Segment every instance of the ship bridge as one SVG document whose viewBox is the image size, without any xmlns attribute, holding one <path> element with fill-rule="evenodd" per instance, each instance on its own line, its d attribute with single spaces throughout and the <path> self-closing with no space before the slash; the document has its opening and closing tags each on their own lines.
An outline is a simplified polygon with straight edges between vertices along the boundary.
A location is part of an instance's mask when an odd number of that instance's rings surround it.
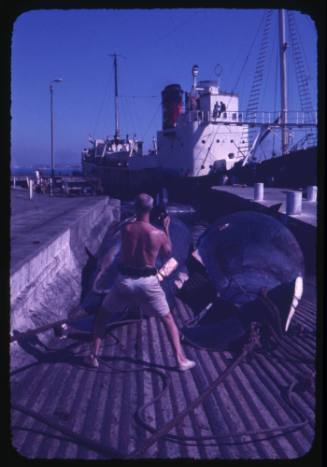
<svg viewBox="0 0 327 467">
<path fill-rule="evenodd" d="M 317 112 L 309 116 L 307 112 L 297 111 L 291 111 L 287 112 L 287 123 L 281 124 L 281 116 L 280 112 L 261 111 L 250 113 L 243 111 L 229 111 L 227 110 L 219 114 L 214 110 L 191 110 L 186 113 L 188 122 L 200 121 L 213 124 L 219 124 L 223 123 L 227 125 L 248 125 L 252 127 L 260 127 L 270 125 L 268 126 L 279 128 L 283 126 L 290 128 L 304 128 L 317 127 L 318 121 Z"/>
</svg>

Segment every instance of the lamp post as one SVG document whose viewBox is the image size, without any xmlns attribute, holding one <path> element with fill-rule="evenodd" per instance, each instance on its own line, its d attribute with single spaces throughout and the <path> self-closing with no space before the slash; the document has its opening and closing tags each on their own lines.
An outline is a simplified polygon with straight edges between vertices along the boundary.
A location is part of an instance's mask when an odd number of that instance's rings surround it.
<svg viewBox="0 0 327 467">
<path fill-rule="evenodd" d="M 54 180 L 54 128 L 53 107 L 53 87 L 54 83 L 60 83 L 64 80 L 60 79 L 56 79 L 51 81 L 49 86 L 50 94 L 50 119 L 51 129 L 50 127 L 51 135 L 51 167 L 50 188 L 50 196 L 53 196 Z"/>
</svg>

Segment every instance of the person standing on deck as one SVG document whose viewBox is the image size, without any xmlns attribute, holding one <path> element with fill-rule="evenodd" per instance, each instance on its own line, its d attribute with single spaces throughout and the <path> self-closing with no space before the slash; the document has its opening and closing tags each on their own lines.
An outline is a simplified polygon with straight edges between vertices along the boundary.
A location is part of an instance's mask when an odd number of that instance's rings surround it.
<svg viewBox="0 0 327 467">
<path fill-rule="evenodd" d="M 169 232 L 170 216 L 166 217 L 163 222 L 163 230 L 158 229 L 150 223 L 150 213 L 153 207 L 153 198 L 147 194 L 143 193 L 137 196 L 135 202 L 136 220 L 125 225 L 122 229 L 121 252 L 121 263 L 119 267 L 120 272 L 112 288 L 105 298 L 96 318 L 93 333 L 93 347 L 91 353 L 86 359 L 87 364 L 95 368 L 99 366 L 98 358 L 101 342 L 104 336 L 106 323 L 108 315 L 111 311 L 123 311 L 128 305 L 135 304 L 139 305 L 142 309 L 158 316 L 162 319 L 171 338 L 180 370 L 185 371 L 195 366 L 195 362 L 187 359 L 182 349 L 179 332 L 171 312 L 164 292 L 160 285 L 155 264 L 159 253 L 163 253 L 167 258 L 171 256 L 172 248 Z M 95 280 L 95 285 L 108 265 L 108 261 L 105 257 Z"/>
</svg>

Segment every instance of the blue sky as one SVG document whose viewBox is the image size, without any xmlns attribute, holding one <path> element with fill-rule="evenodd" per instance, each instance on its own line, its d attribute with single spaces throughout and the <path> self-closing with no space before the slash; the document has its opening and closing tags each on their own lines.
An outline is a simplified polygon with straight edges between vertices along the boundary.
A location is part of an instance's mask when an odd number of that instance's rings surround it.
<svg viewBox="0 0 327 467">
<path fill-rule="evenodd" d="M 145 141 L 145 149 L 152 147 L 152 138 L 161 127 L 161 91 L 167 84 L 178 83 L 185 90 L 189 90 L 191 83 L 191 68 L 194 63 L 200 67 L 200 79 L 216 79 L 215 66 L 221 64 L 220 86 L 223 91 L 233 91 L 240 94 L 240 110 L 245 110 L 257 56 L 260 36 L 257 32 L 265 10 L 217 9 L 182 9 L 86 10 L 35 10 L 27 12 L 17 18 L 13 29 L 11 78 L 12 94 L 12 164 L 26 165 L 35 164 L 50 164 L 50 111 L 49 82 L 56 78 L 63 78 L 63 83 L 55 85 L 54 93 L 55 113 L 55 159 L 57 163 L 79 163 L 81 150 L 86 146 L 89 136 L 104 137 L 114 132 L 113 71 L 111 53 L 115 52 L 124 56 L 119 61 L 119 91 L 121 95 L 121 134 L 135 134 Z M 316 108 L 317 72 L 317 35 L 314 23 L 309 16 L 296 12 L 296 18 L 310 83 L 314 107 Z M 267 75 L 263 88 L 262 110 L 273 110 L 279 100 L 273 68 L 276 53 L 277 9 L 274 16 Z M 290 66 L 289 85 L 290 108 L 300 110 L 296 90 L 294 72 Z"/>
</svg>

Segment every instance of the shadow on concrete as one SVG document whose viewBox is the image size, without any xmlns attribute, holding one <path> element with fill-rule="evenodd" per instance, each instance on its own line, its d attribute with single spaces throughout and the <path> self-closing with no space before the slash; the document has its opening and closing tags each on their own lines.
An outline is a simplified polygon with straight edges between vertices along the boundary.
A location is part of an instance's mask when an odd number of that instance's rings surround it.
<svg viewBox="0 0 327 467">
<path fill-rule="evenodd" d="M 42 342 L 37 335 L 29 336 L 23 336 L 17 339 L 17 342 L 21 348 L 26 353 L 33 357 L 36 361 L 12 371 L 11 377 L 33 367 L 41 364 L 58 363 L 63 363 L 82 367 L 85 369 L 89 369 L 84 362 L 85 355 L 78 355 L 72 352 L 77 347 L 86 343 L 91 343 L 92 337 L 92 332 L 80 332 L 71 330 L 66 338 L 74 341 L 63 347 L 54 349 L 49 347 Z M 107 357 L 103 356 L 100 361 L 124 361 L 139 365 L 172 370 L 177 369 L 177 367 L 168 367 L 157 365 L 152 362 L 148 362 L 128 357 Z M 112 341 L 111 345 L 121 345 L 119 339 L 111 332 L 125 323 L 123 322 L 117 322 L 117 324 L 110 322 L 110 331 L 107 329 L 106 333 L 109 334 Z"/>
<path fill-rule="evenodd" d="M 83 268 L 81 278 L 81 303 L 87 294 L 92 288 L 93 282 L 95 277 L 95 273 L 98 265 L 98 261 L 96 257 L 89 251 L 87 247 L 85 247 L 85 250 L 88 257 L 88 259 L 84 267 Z"/>
<path fill-rule="evenodd" d="M 79 335 L 79 340 L 59 349 L 51 349 L 40 340 L 38 336 L 33 336 L 18 338 L 17 342 L 21 348 L 24 351 L 36 359 L 36 361 L 12 371 L 10 374 L 11 376 L 16 375 L 34 366 L 44 363 L 56 363 L 60 362 L 65 363 L 75 364 L 77 359 L 81 358 L 69 352 L 81 343 L 81 338 L 86 341 L 90 341 L 90 335 Z"/>
</svg>

